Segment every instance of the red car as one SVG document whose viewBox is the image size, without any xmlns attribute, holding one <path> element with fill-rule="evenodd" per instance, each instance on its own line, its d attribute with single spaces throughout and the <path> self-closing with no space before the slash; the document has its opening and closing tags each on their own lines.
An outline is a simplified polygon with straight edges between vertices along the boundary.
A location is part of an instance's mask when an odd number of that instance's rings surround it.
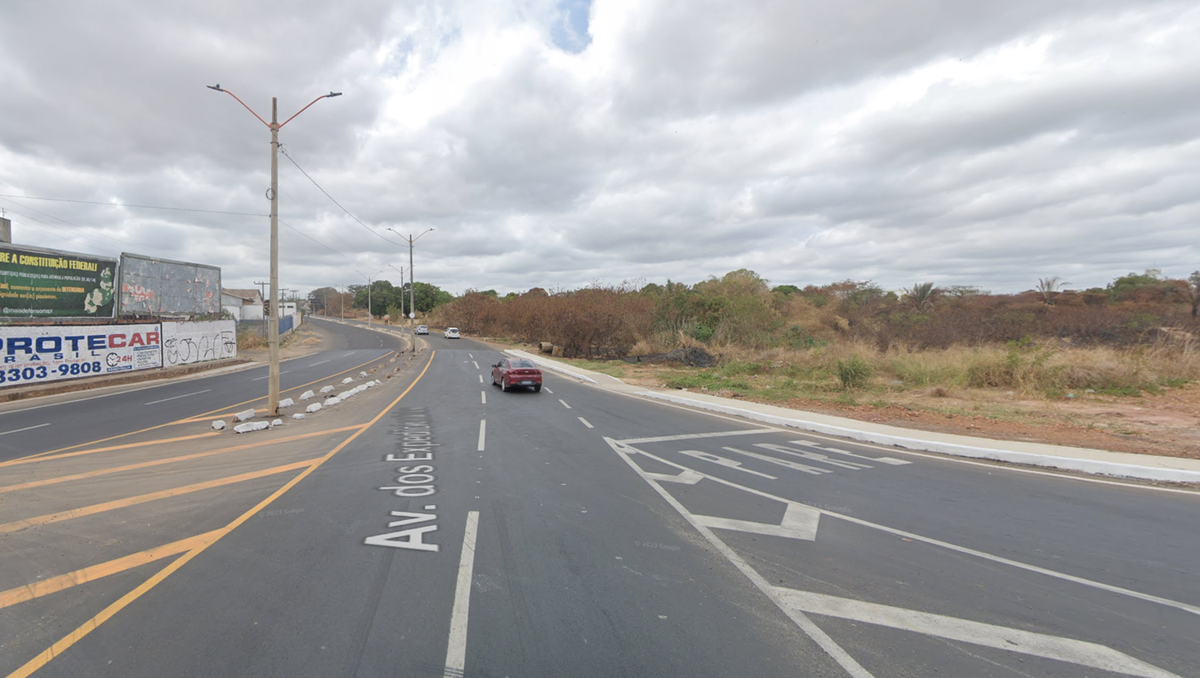
<svg viewBox="0 0 1200 678">
<path fill-rule="evenodd" d="M 525 359 L 512 359 L 504 358 L 492 366 L 492 384 L 501 386 L 504 391 L 517 387 L 530 387 L 536 392 L 540 392 L 542 385 L 542 373 L 533 361 Z"/>
</svg>

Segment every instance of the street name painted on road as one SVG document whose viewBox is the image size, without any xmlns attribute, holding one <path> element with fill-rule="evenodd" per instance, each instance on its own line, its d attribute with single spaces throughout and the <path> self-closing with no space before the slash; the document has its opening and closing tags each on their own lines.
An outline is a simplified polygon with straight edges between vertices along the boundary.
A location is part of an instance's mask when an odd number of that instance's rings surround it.
<svg viewBox="0 0 1200 678">
<path fill-rule="evenodd" d="M 440 445 L 433 441 L 433 431 L 425 408 L 408 408 L 395 411 L 399 423 L 391 432 L 398 436 L 397 451 L 383 456 L 385 462 L 403 464 L 395 468 L 395 476 L 392 483 L 378 488 L 404 498 L 432 497 L 437 492 L 433 448 Z M 435 503 L 423 506 L 424 512 L 391 511 L 387 525 L 388 529 L 405 528 L 397 531 L 367 537 L 363 542 L 368 545 L 431 552 L 438 552 L 439 545 L 424 540 L 438 529 Z"/>
</svg>

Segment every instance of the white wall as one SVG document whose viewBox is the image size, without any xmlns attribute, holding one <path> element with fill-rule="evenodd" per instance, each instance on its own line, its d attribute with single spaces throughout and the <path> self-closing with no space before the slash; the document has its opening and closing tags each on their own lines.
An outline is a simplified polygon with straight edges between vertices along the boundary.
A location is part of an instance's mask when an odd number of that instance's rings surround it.
<svg viewBox="0 0 1200 678">
<path fill-rule="evenodd" d="M 189 322 L 162 322 L 163 365 L 164 367 L 237 357 L 236 325 L 234 321 L 225 320 L 221 321 Z"/>
</svg>

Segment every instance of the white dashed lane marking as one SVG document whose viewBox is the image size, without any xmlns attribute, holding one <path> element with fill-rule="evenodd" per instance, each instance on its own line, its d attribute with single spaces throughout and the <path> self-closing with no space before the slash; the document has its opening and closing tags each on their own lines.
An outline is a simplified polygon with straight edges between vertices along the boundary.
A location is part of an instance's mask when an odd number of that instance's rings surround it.
<svg viewBox="0 0 1200 678">
<path fill-rule="evenodd" d="M 480 424 L 478 442 L 477 451 L 483 452 L 485 448 L 485 442 L 486 420 L 481 420 Z"/>
<path fill-rule="evenodd" d="M 582 417 L 578 417 L 579 421 L 585 425 L 588 429 L 592 429 L 595 427 L 587 421 L 587 420 Z"/>
<path fill-rule="evenodd" d="M 481 400 L 482 404 L 486 404 L 486 393 L 485 391 L 481 391 Z"/>
<path fill-rule="evenodd" d="M 44 427 L 50 425 L 48 422 L 43 424 L 37 425 L 14 430 L 12 430 L 0 433 L 0 435 L 6 435 L 10 434 Z"/>
<path fill-rule="evenodd" d="M 559 401 L 564 407 L 568 409 L 572 409 L 571 406 L 561 399 L 559 399 Z"/>
</svg>

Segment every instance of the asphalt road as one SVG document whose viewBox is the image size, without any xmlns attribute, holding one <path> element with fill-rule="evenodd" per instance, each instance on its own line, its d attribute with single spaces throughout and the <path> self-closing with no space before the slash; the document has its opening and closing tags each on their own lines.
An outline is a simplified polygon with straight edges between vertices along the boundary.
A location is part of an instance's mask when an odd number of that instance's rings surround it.
<svg viewBox="0 0 1200 678">
<path fill-rule="evenodd" d="M 216 375 L 201 375 L 169 382 L 153 382 L 131 387 L 101 388 L 34 400 L 21 400 L 0 404 L 0 463 L 21 456 L 55 450 L 88 441 L 123 435 L 151 426 L 236 406 L 265 406 L 267 367 L 263 366 Z M 344 327 L 329 340 L 329 348 L 318 355 L 281 361 L 280 392 L 379 361 L 400 347 L 399 342 L 393 337 L 351 327 Z"/>
<path fill-rule="evenodd" d="M 354 399 L 273 431 L 238 437 L 204 432 L 202 422 L 174 425 L 121 439 L 209 437 L 94 452 L 88 442 L 111 432 L 78 430 L 54 442 L 77 450 L 21 462 L 33 450 L 9 441 L 0 481 L 0 675 L 93 676 L 1074 676 L 1200 676 L 1200 499 L 1194 494 L 1016 470 L 810 436 L 618 395 L 547 372 L 542 392 L 503 392 L 489 384 L 490 365 L 500 354 L 468 339 L 447 341 L 435 333 L 419 358 Z M 294 377 L 319 381 L 359 358 L 384 356 L 363 329 L 330 324 L 350 345 L 296 362 L 327 369 Z M 99 421 L 146 397 L 143 391 L 53 408 Z M 175 406 L 142 414 L 173 421 L 202 409 L 199 402 Z M 224 395 L 258 388 L 241 372 Z"/>
</svg>

